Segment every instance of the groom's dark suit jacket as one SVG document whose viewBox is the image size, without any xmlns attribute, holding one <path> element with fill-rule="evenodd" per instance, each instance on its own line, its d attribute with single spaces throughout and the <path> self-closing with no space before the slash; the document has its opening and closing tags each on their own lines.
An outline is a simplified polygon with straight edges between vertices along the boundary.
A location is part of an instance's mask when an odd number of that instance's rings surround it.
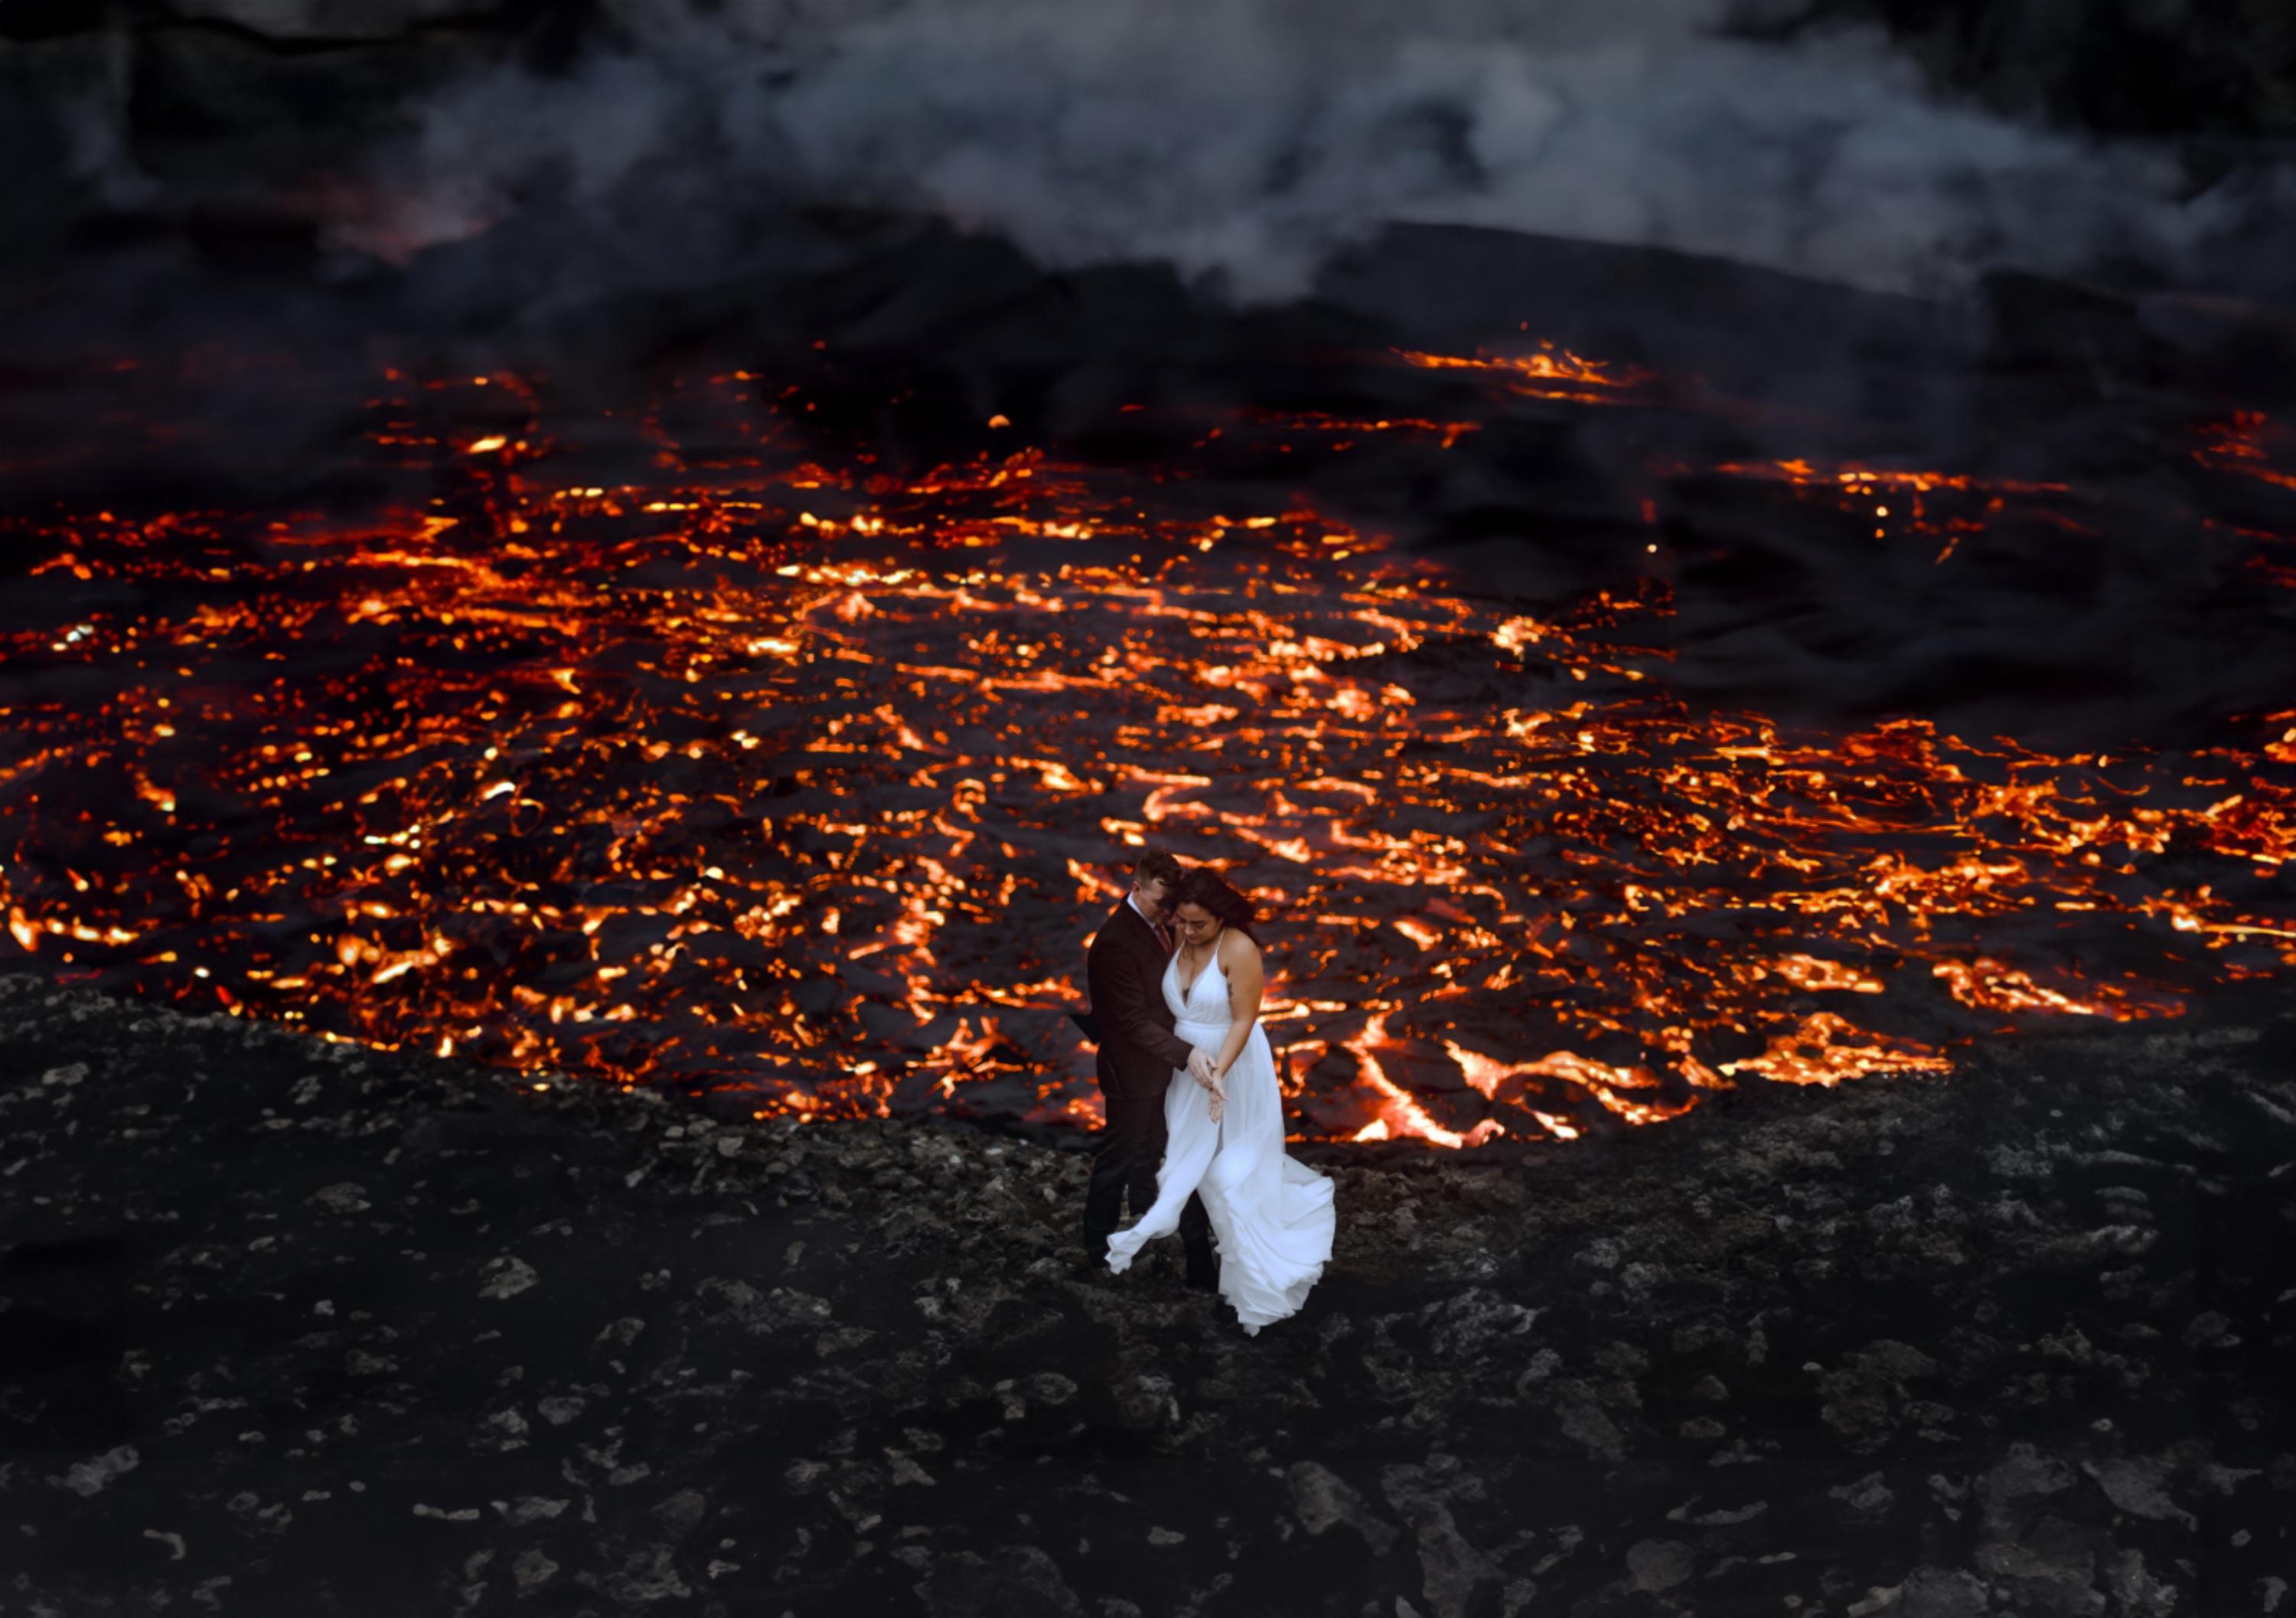
<svg viewBox="0 0 2296 1618">
<path fill-rule="evenodd" d="M 1104 1096 L 1115 1100 L 1142 1100 L 1162 1097 L 1174 1069 L 1185 1068 L 1192 1047 L 1172 1033 L 1174 1023 L 1161 993 L 1161 979 L 1169 958 L 1155 932 L 1127 899 L 1100 929 L 1087 955 L 1088 990 L 1097 1030 L 1096 1073 Z"/>
</svg>

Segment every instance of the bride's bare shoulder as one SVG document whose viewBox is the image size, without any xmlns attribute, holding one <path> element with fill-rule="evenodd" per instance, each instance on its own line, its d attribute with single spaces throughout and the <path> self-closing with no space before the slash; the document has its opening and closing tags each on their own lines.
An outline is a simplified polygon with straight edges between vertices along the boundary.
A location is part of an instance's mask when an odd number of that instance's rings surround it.
<svg viewBox="0 0 2296 1618">
<path fill-rule="evenodd" d="M 1246 961 L 1258 962 L 1261 959 L 1261 950 L 1256 940 L 1237 927 L 1224 928 L 1218 952 L 1223 965 L 1232 968 Z"/>
</svg>

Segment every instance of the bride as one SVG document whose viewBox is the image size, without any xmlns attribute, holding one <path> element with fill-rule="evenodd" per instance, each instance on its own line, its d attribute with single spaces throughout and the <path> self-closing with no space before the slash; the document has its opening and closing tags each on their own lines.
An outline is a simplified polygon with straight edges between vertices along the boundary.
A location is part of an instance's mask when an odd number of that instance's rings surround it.
<svg viewBox="0 0 2296 1618">
<path fill-rule="evenodd" d="M 1179 1039 L 1210 1054 L 1212 1079 L 1203 1082 L 1175 1069 L 1164 1099 L 1168 1138 L 1154 1203 L 1134 1226 L 1110 1237 L 1108 1263 L 1114 1272 L 1126 1269 L 1146 1241 L 1174 1232 L 1191 1193 L 1201 1195 L 1220 1258 L 1218 1286 L 1249 1335 L 1298 1311 L 1332 1253 L 1335 1224 L 1332 1184 L 1325 1176 L 1284 1154 L 1283 1106 L 1270 1047 L 1257 1019 L 1264 987 L 1261 951 L 1250 930 L 1255 913 L 1248 899 L 1213 871 L 1199 866 L 1184 874 L 1175 893 L 1174 913 L 1181 941 L 1164 973 L 1161 990 Z"/>
</svg>

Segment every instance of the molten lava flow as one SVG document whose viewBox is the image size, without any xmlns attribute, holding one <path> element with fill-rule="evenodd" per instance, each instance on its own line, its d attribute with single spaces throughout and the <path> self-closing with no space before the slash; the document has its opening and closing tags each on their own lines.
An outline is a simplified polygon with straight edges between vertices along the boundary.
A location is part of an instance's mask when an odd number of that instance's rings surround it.
<svg viewBox="0 0 2296 1618">
<path fill-rule="evenodd" d="M 1544 341 L 1529 352 L 1511 355 L 1488 354 L 1468 357 L 1398 349 L 1396 356 L 1407 365 L 1421 369 L 1479 374 L 1496 382 L 1512 392 L 1533 398 L 1582 403 L 1622 403 L 1654 380 L 1648 373 L 1584 358 Z"/>
<path fill-rule="evenodd" d="M 684 382 L 644 416 L 650 477 L 591 484 L 537 389 L 504 375 L 396 385 L 373 406 L 372 454 L 436 491 L 370 521 L 184 513 L 137 523 L 101 513 L 43 528 L 26 591 L 57 612 L 0 644 L 20 679 L 7 710 L 4 946 L 51 970 L 373 1043 L 613 1082 L 731 1089 L 802 1118 L 947 1111 L 1085 1122 L 1097 1115 L 1090 1056 L 1070 1026 L 1086 939 L 1121 893 L 1121 862 L 1149 845 L 1228 866 L 1267 911 L 1268 1021 L 1303 1134 L 1459 1146 L 1666 1120 L 1743 1078 L 1825 1085 L 1871 1073 L 1944 1071 L 1954 1045 L 2000 1027 L 2169 1015 L 2212 981 L 2296 965 L 2296 912 L 2276 876 L 2296 855 L 2296 710 L 2256 720 L 2253 745 L 2176 754 L 2052 755 L 1908 719 L 1832 735 L 1689 705 L 1667 687 L 1666 590 L 1654 582 L 1536 604 L 1501 598 L 1292 498 L 1259 511 L 1183 501 L 1184 464 L 1145 477 L 1060 464 L 1029 449 L 904 478 L 808 459 L 757 377 Z M 1681 472 L 1816 504 L 1852 538 L 1981 535 L 2004 501 L 2083 522 L 2079 490 L 1787 462 Z M 1546 349 L 1514 359 L 1403 357 L 1555 400 L 1617 402 L 1652 380 Z M 1348 435 L 1397 432 L 1455 442 L 1474 422 L 1265 417 L 1232 427 L 1333 452 Z"/>
<path fill-rule="evenodd" d="M 2296 461 L 2296 439 L 2260 412 L 2239 411 L 2225 421 L 2203 424 L 2197 433 L 2200 442 L 2193 453 L 2195 461 L 2210 469 L 2248 478 L 2287 490 L 2296 490 L 2296 472 L 2275 460 Z"/>
</svg>

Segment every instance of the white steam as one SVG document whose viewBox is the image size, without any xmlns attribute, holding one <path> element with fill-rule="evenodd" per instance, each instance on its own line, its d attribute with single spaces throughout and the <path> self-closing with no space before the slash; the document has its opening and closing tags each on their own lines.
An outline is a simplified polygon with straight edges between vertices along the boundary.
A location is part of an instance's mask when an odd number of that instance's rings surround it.
<svg viewBox="0 0 2296 1618">
<path fill-rule="evenodd" d="M 1638 0 L 1510 4 L 1487 0 L 887 0 L 870 5 L 732 0 L 706 13 L 657 0 L 622 0 L 633 46 L 548 79 L 504 69 L 430 102 L 390 193 L 408 200 L 381 233 L 418 242 L 447 233 L 424 220 L 484 221 L 545 193 L 607 205 L 621 187 L 675 183 L 701 207 L 775 196 L 932 212 L 1009 236 L 1046 266 L 1161 259 L 1255 300 L 1299 294 L 1333 251 L 1392 221 L 1467 224 L 1724 256 L 1881 289 L 1931 292 L 1992 265 L 2070 274 L 2108 256 L 2170 267 L 2205 224 L 2176 198 L 2176 165 L 2157 151 L 2082 140 L 1939 102 L 1878 35 L 1855 32 L 1775 47 L 1718 36 L 1747 0 Z"/>
</svg>

